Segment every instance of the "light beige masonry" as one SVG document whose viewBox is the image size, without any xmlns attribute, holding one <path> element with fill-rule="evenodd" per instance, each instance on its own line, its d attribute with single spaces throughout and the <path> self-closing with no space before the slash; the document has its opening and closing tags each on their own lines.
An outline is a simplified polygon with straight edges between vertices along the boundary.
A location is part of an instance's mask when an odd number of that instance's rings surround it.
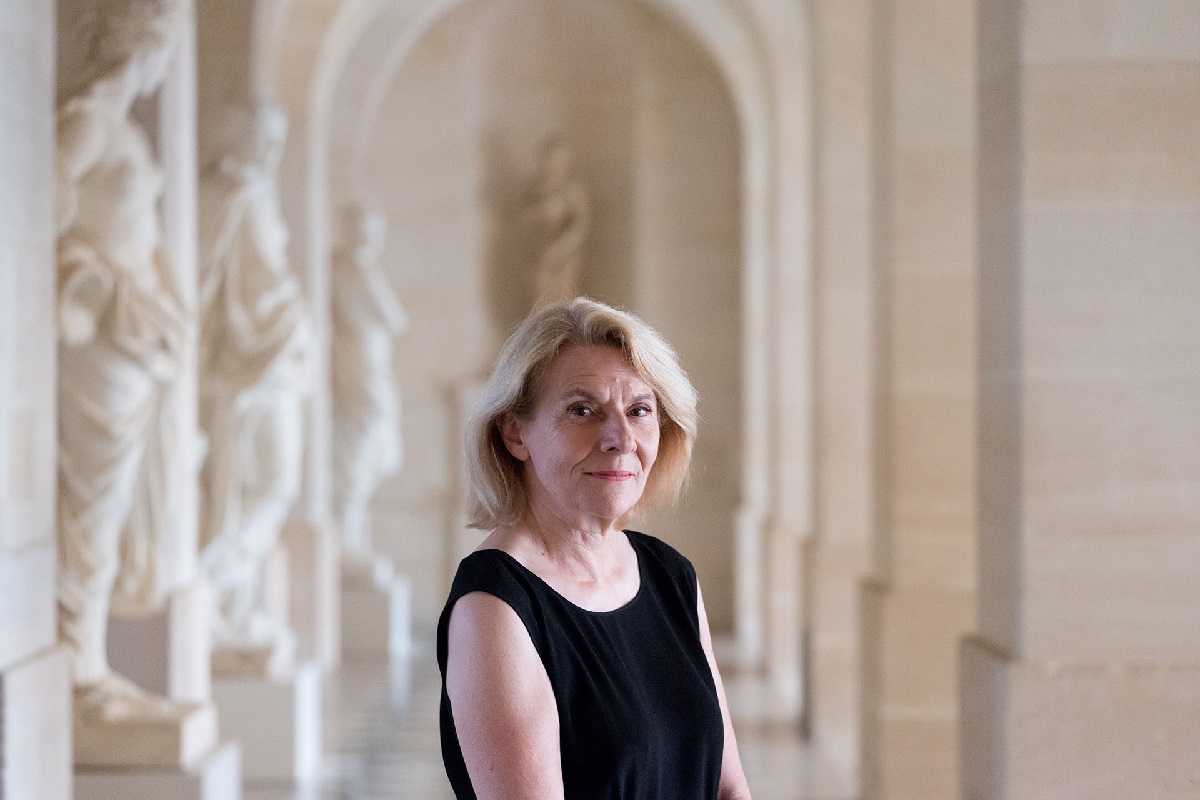
<svg viewBox="0 0 1200 800">
<path fill-rule="evenodd" d="M 1200 56 L 1200 38 L 1195 35 L 1200 22 L 1200 12 L 1194 0 L 1158 0 L 1146 3 L 1131 3 L 1120 0 L 1055 0 L 1032 5 L 1025 13 L 1025 57 L 1030 64 L 1067 63 L 1108 60 L 1142 62 L 1161 60 L 1196 61 Z"/>
<path fill-rule="evenodd" d="M 1021 798 L 1025 800 L 1111 800 L 1145 796 L 1174 800 L 1193 797 L 1200 782 L 1194 756 L 1200 746 L 1200 666 L 1167 661 L 1057 663 L 1037 660 L 1010 661 L 975 643 L 966 643 L 963 654 L 963 707 L 971 712 L 964 723 L 980 731 L 967 739 L 963 757 L 967 766 L 964 798 Z"/>
<path fill-rule="evenodd" d="M 1026 100 L 1026 160 L 1027 190 L 1029 199 L 1076 201 L 1122 200 L 1145 204 L 1195 199 L 1200 191 L 1200 139 L 1194 134 L 1200 113 L 1200 63 L 1194 60 L 1141 63 L 1093 62 L 1027 67 L 1022 90 Z"/>
<path fill-rule="evenodd" d="M 993 108 L 983 174 L 990 196 L 981 222 L 991 234 L 985 250 L 984 339 L 995 338 L 981 365 L 984 399 L 982 511 L 981 611 L 986 638 L 964 645 L 962 707 L 976 712 L 962 724 L 966 795 L 991 798 L 1187 796 L 1196 792 L 1196 772 L 1182 752 L 1196 750 L 1196 669 L 1200 667 L 1197 582 L 1200 469 L 1195 408 L 1200 407 L 1200 336 L 1193 311 L 1200 300 L 1200 177 L 1195 119 L 1200 118 L 1200 55 L 1172 29 L 1200 23 L 1196 4 L 1061 3 L 1029 2 L 1007 25 L 1024 24 L 1024 39 L 1007 39 L 991 54 L 1021 86 L 997 82 L 992 88 L 1004 102 Z M 1049 31 L 1065 15 L 1078 16 L 1079 25 L 1054 38 Z"/>
</svg>

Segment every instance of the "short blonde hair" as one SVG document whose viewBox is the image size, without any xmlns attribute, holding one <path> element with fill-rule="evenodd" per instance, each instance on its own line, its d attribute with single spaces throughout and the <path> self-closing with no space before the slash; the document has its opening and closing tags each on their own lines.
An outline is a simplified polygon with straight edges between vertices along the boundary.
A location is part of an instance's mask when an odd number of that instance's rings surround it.
<svg viewBox="0 0 1200 800">
<path fill-rule="evenodd" d="M 532 415 L 545 378 L 555 357 L 567 346 L 617 347 L 655 394 L 660 420 L 660 440 L 657 458 L 647 478 L 644 494 L 631 512 L 637 513 L 652 505 L 675 503 L 687 476 L 698 423 L 696 392 L 679 362 L 676 353 L 660 334 L 633 314 L 581 297 L 548 304 L 535 309 L 505 342 L 494 369 L 467 420 L 464 446 L 468 488 L 467 526 L 486 530 L 519 521 L 529 507 L 523 477 L 524 464 L 509 452 L 502 439 L 498 422 L 508 411 L 526 420 Z"/>
</svg>

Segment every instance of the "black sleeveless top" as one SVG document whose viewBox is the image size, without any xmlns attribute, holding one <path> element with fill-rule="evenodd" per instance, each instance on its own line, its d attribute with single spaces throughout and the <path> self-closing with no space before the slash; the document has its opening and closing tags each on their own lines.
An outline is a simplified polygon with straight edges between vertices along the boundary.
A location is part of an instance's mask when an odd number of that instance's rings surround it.
<svg viewBox="0 0 1200 800">
<path fill-rule="evenodd" d="M 495 595 L 512 607 L 523 622 L 549 676 L 558 711 L 565 800 L 706 800 L 717 797 L 723 745 L 723 724 L 712 674 L 700 642 L 695 571 L 686 558 L 660 540 L 634 531 L 626 531 L 637 558 L 641 584 L 634 598 L 614 611 L 590 612 L 572 604 L 507 553 L 494 549 L 476 551 L 461 561 L 437 628 L 437 657 L 443 680 L 440 715 L 442 754 L 449 779 L 458 800 L 476 798 L 464 763 L 445 686 L 448 628 L 451 610 L 459 598 L 476 590 Z"/>
</svg>

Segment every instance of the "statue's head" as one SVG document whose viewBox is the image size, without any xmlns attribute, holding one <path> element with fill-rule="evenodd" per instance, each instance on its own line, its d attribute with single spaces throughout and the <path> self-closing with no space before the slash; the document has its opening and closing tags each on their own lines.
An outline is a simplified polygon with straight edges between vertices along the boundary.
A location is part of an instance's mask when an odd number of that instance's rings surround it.
<svg viewBox="0 0 1200 800">
<path fill-rule="evenodd" d="M 356 250 L 364 251 L 371 256 L 376 256 L 382 251 L 386 236 L 386 218 L 377 208 L 362 202 L 352 202 L 342 208 L 343 237 L 348 246 Z"/>
<path fill-rule="evenodd" d="M 138 94 L 147 94 L 155 90 L 164 79 L 174 48 L 175 41 L 183 21 L 182 8 L 180 0 L 114 0 L 97 7 L 94 32 L 91 37 L 89 60 L 102 69 L 123 64 L 137 83 Z"/>
<path fill-rule="evenodd" d="M 271 99 L 260 98 L 230 112 L 221 135 L 221 162 L 231 168 L 254 166 L 272 172 L 277 168 L 281 159 L 288 129 L 288 119 L 283 109 Z"/>
</svg>

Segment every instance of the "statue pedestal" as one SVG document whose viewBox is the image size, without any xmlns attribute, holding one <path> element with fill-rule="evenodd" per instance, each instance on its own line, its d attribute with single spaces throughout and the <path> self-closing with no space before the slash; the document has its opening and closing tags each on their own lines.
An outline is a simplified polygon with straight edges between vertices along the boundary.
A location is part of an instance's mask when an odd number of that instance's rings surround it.
<svg viewBox="0 0 1200 800">
<path fill-rule="evenodd" d="M 77 768 L 189 768 L 201 762 L 212 750 L 216 742 L 216 712 L 210 704 L 177 703 L 169 713 L 100 719 L 91 714 L 80 712 L 78 699 L 74 719 L 74 760 Z"/>
<path fill-rule="evenodd" d="M 342 574 L 341 626 L 343 655 L 349 660 L 368 658 L 399 659 L 407 656 L 411 646 L 411 582 L 405 577 L 393 575 L 391 562 L 383 557 L 376 557 L 368 563 L 344 564 Z"/>
<path fill-rule="evenodd" d="M 296 644 L 294 633 L 287 629 L 281 629 L 271 642 L 259 645 L 220 647 L 213 648 L 211 659 L 212 676 L 214 680 L 272 676 L 285 674 L 295 660 Z"/>
<path fill-rule="evenodd" d="M 75 774 L 74 797 L 90 800 L 241 800 L 241 751 L 237 742 L 227 742 L 213 750 L 191 768 L 77 768 Z"/>
<path fill-rule="evenodd" d="M 206 702 L 211 694 L 209 664 L 211 645 L 210 625 L 211 599 L 207 584 L 197 581 L 178 589 L 169 596 L 161 611 L 141 618 L 109 618 L 107 651 L 111 668 L 147 691 L 181 701 Z"/>
<path fill-rule="evenodd" d="M 53 646 L 0 671 L 0 797 L 27 800 L 56 800 L 70 796 L 71 756 L 70 748 L 71 670 L 67 649 Z"/>
<path fill-rule="evenodd" d="M 321 670 L 316 660 L 308 660 L 275 674 L 214 675 L 213 696 L 219 712 L 223 734 L 242 743 L 244 776 L 247 781 L 308 783 L 318 775 L 322 751 Z"/>
<path fill-rule="evenodd" d="M 109 618 L 108 647 L 112 668 L 145 690 L 181 702 L 179 720 L 144 721 L 133 719 L 108 723 L 82 722 L 76 716 L 75 797 L 96 800 L 237 800 L 241 799 L 241 746 L 236 742 L 218 740 L 216 708 L 211 704 L 210 631 L 211 597 L 206 583 L 194 582 L 172 593 L 160 612 L 141 618 Z"/>
</svg>

